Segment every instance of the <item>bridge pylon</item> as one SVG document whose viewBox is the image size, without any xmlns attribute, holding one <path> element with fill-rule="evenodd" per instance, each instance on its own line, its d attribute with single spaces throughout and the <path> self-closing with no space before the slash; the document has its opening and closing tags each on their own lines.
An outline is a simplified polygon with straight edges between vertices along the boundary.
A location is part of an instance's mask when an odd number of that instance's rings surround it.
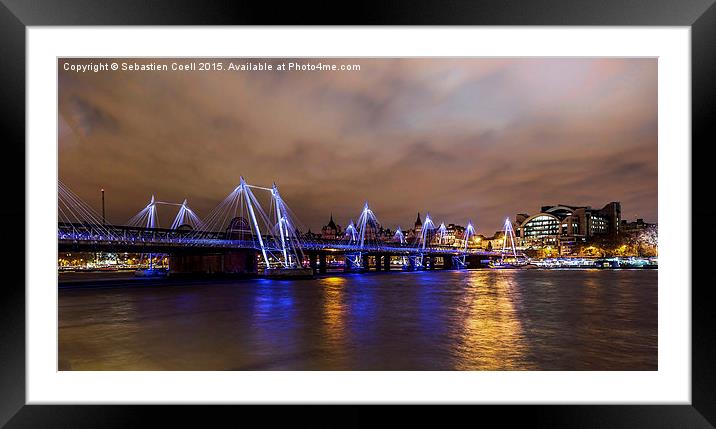
<svg viewBox="0 0 716 429">
<path fill-rule="evenodd" d="M 506 253 L 511 250 L 511 252 L 515 260 L 518 258 L 516 250 L 515 240 L 515 236 L 512 224 L 509 218 L 506 218 L 504 225 L 505 232 L 504 234 L 501 252 L 501 259 L 504 259 Z"/>
<path fill-rule="evenodd" d="M 277 268 L 304 268 L 305 257 L 298 228 L 298 220 L 280 195 L 278 187 L 275 183 L 269 188 L 249 184 L 242 175 L 238 184 L 206 218 L 204 225 L 206 230 L 225 235 L 227 240 L 241 242 L 257 250 L 266 269 Z M 254 191 L 261 193 L 261 197 L 268 207 L 266 211 Z M 196 240 L 201 239 L 202 234 L 196 234 Z"/>
<path fill-rule="evenodd" d="M 429 213 L 426 213 L 425 219 L 422 225 L 421 235 L 418 238 L 418 253 L 414 259 L 414 265 L 415 269 L 423 269 L 427 267 L 429 262 L 424 257 L 430 247 L 432 241 L 434 237 L 437 228 L 434 223 Z"/>
<path fill-rule="evenodd" d="M 464 245 L 462 251 L 463 254 L 452 259 L 455 266 L 459 269 L 466 268 L 467 266 L 467 260 L 466 260 L 469 241 L 476 233 L 476 231 L 473 225 L 471 220 L 469 220 L 464 233 Z"/>
</svg>

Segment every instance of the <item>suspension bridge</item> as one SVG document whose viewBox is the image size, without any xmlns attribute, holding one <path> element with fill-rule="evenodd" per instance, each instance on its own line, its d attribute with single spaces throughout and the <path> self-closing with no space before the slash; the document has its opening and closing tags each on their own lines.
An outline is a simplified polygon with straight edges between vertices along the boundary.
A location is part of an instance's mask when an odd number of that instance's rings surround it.
<svg viewBox="0 0 716 429">
<path fill-rule="evenodd" d="M 444 223 L 436 225 L 428 213 L 419 233 L 409 242 L 399 226 L 389 240 L 379 234 L 380 222 L 366 201 L 355 223 L 351 221 L 340 240 L 325 240 L 305 237 L 301 232 L 306 230 L 283 199 L 276 184 L 266 187 L 249 184 L 242 177 L 238 185 L 202 220 L 191 208 L 186 198 L 180 203 L 157 200 L 153 194 L 147 205 L 123 225 L 106 224 L 103 218 L 60 181 L 58 185 L 58 251 L 93 252 L 125 252 L 169 255 L 171 272 L 221 272 L 232 273 L 309 271 L 313 273 L 325 272 L 327 256 L 343 258 L 345 271 L 389 270 L 397 265 L 406 270 L 466 268 L 473 261 L 501 258 L 510 251 L 508 244 L 511 238 L 511 249 L 515 256 L 514 236 L 506 237 L 502 250 L 486 251 L 469 248 L 468 242 L 476 233 L 471 221 L 465 229 L 462 248 L 446 244 L 447 229 Z M 169 228 L 160 227 L 158 207 L 175 208 L 177 212 Z"/>
</svg>

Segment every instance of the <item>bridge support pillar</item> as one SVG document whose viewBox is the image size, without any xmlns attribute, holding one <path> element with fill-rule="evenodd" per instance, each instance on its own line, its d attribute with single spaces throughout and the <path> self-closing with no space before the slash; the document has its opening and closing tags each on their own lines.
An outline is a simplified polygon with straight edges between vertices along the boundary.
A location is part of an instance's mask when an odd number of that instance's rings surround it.
<svg viewBox="0 0 716 429">
<path fill-rule="evenodd" d="M 366 254 L 362 254 L 362 264 L 363 268 L 367 271 L 369 270 L 369 256 Z"/>
<path fill-rule="evenodd" d="M 309 252 L 309 258 L 310 266 L 314 275 L 318 272 L 318 264 L 317 266 L 318 255 L 315 253 L 311 252 L 310 254 Z"/>
<path fill-rule="evenodd" d="M 382 255 L 380 254 L 376 254 L 374 258 L 375 262 L 375 270 L 377 271 L 381 271 L 382 269 Z"/>
<path fill-rule="evenodd" d="M 324 275 L 327 271 L 326 253 L 321 252 L 320 254 L 319 252 L 319 273 Z"/>
<path fill-rule="evenodd" d="M 443 256 L 443 269 L 448 270 L 454 269 L 453 268 L 453 256 L 451 255 L 447 255 Z"/>
<path fill-rule="evenodd" d="M 436 258 L 432 256 L 430 256 L 429 258 L 428 256 L 428 260 L 429 268 L 430 270 L 434 270 L 435 266 Z"/>
<path fill-rule="evenodd" d="M 390 254 L 386 254 L 385 253 L 383 262 L 384 270 L 386 271 L 390 271 L 391 267 L 391 256 Z"/>
<path fill-rule="evenodd" d="M 468 267 L 475 268 L 486 267 L 487 263 L 482 262 L 493 258 L 488 256 L 468 255 L 467 255 L 465 259 L 466 264 Z"/>
<path fill-rule="evenodd" d="M 349 272 L 352 270 L 353 266 L 351 259 L 347 256 L 349 255 L 345 255 L 344 261 L 345 260 L 344 268 L 344 272 Z"/>
</svg>

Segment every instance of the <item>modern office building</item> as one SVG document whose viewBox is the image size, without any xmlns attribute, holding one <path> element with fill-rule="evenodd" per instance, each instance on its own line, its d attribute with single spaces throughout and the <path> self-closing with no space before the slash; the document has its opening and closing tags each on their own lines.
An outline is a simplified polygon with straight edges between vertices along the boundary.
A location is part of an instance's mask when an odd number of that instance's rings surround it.
<svg viewBox="0 0 716 429">
<path fill-rule="evenodd" d="M 591 238 L 599 235 L 618 234 L 621 220 L 621 206 L 619 202 L 611 202 L 600 209 L 594 209 L 590 206 L 570 206 L 562 204 L 542 207 L 539 213 L 531 215 L 521 213 L 516 216 L 515 229 L 518 240 L 522 246 L 527 247 L 551 245 L 558 246 L 564 244 L 588 241 Z"/>
</svg>

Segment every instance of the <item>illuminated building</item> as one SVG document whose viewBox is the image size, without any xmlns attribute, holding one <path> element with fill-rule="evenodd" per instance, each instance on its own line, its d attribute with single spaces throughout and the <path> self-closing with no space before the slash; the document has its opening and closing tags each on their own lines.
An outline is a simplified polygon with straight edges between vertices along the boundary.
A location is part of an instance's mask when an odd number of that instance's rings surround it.
<svg viewBox="0 0 716 429">
<path fill-rule="evenodd" d="M 303 237 L 309 240 L 313 240 L 322 239 L 323 237 L 323 235 L 322 234 L 314 233 L 309 228 L 307 232 L 304 235 L 303 233 Z M 300 235 L 300 232 L 299 234 L 296 235 Z"/>
<path fill-rule="evenodd" d="M 594 209 L 590 206 L 569 206 L 565 205 L 543 206 L 538 214 L 530 215 L 522 213 L 516 216 L 516 234 L 521 247 L 536 248 L 547 246 L 554 246 L 558 248 L 588 241 L 590 238 L 601 235 L 618 235 L 621 221 L 621 206 L 619 202 L 611 202 L 600 209 Z"/>
<path fill-rule="evenodd" d="M 321 232 L 321 238 L 327 240 L 338 240 L 342 238 L 343 232 L 341 226 L 336 224 L 333 219 L 332 215 L 331 213 L 330 219 L 328 224 L 322 227 Z"/>
<path fill-rule="evenodd" d="M 455 224 L 451 223 L 446 226 L 445 231 L 441 238 L 442 244 L 457 247 L 464 247 L 465 227 Z"/>
<path fill-rule="evenodd" d="M 505 232 L 503 231 L 496 231 L 491 237 L 479 236 L 481 248 L 485 250 L 497 250 L 501 249 L 504 240 Z"/>
<path fill-rule="evenodd" d="M 412 242 L 416 239 L 422 235 L 423 223 L 421 219 L 420 213 L 418 212 L 417 214 L 417 218 L 414 224 L 414 228 L 409 230 L 408 229 L 407 237 L 408 241 Z"/>
<path fill-rule="evenodd" d="M 422 223 L 419 211 L 417 214 L 417 218 L 414 225 L 414 233 L 416 236 L 421 234 L 422 230 Z"/>
</svg>

